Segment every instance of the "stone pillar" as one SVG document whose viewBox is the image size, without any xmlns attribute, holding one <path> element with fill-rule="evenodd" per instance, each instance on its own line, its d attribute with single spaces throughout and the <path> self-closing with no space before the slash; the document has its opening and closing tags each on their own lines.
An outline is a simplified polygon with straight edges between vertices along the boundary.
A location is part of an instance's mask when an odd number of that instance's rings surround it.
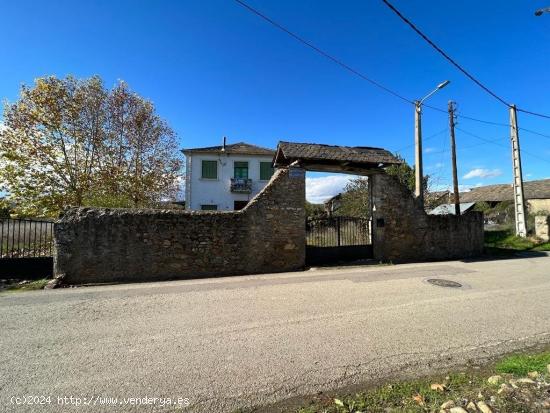
<svg viewBox="0 0 550 413">
<path fill-rule="evenodd" d="M 378 260 L 409 261 L 455 259 L 479 255 L 483 249 L 483 217 L 481 213 L 471 211 L 461 216 L 447 215 L 442 216 L 432 215 L 427 215 L 421 203 L 411 192 L 394 177 L 383 173 L 371 175 L 371 188 L 373 211 L 373 257 Z"/>
<path fill-rule="evenodd" d="M 546 242 L 550 241 L 550 216 L 535 216 L 535 230 L 536 236 Z"/>
</svg>

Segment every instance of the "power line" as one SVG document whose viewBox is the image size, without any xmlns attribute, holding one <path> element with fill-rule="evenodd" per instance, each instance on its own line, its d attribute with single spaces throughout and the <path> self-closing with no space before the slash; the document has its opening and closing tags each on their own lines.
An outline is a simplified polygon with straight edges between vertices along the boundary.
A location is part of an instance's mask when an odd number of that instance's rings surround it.
<svg viewBox="0 0 550 413">
<path fill-rule="evenodd" d="M 497 143 L 495 142 L 499 140 L 504 138 L 495 139 L 493 140 L 487 139 L 473 133 L 467 131 L 459 127 L 456 127 L 457 130 L 459 130 L 467 135 L 468 135 L 484 142 L 489 143 L 509 149 L 507 145 Z"/>
<path fill-rule="evenodd" d="M 442 134 L 443 133 L 448 131 L 448 130 L 447 126 L 446 128 L 427 137 L 422 139 L 424 142 L 429 140 Z M 392 152 L 397 153 L 399 153 L 405 149 L 415 146 L 415 144 L 413 143 L 396 150 Z"/>
<path fill-rule="evenodd" d="M 500 144 L 494 141 L 484 138 L 458 127 L 455 128 L 468 135 L 485 142 L 499 146 L 508 149 L 510 148 L 506 145 Z M 550 163 L 548 159 L 544 158 L 532 153 L 528 152 L 523 149 L 521 149 L 521 153 L 524 154 L 528 155 L 532 157 L 548 163 Z"/>
<path fill-rule="evenodd" d="M 550 139 L 550 135 L 545 134 L 535 131 L 521 127 L 518 128 L 518 129 L 523 131 L 537 135 L 543 137 Z"/>
<path fill-rule="evenodd" d="M 456 117 L 464 119 L 474 121 L 487 124 L 498 126 L 510 127 L 510 125 L 505 123 L 496 122 L 483 120 L 465 115 L 457 114 Z"/>
<path fill-rule="evenodd" d="M 341 67 L 362 79 L 367 81 L 382 90 L 392 95 L 409 104 L 414 105 L 414 101 L 405 97 L 402 95 L 374 80 L 318 47 L 285 27 L 246 3 L 242 0 L 234 0 L 240 5 L 246 9 L 269 23 L 319 54 L 335 63 Z M 485 120 L 465 115 L 457 114 L 457 117 L 460 118 L 478 122 L 492 125 L 509 127 L 509 125 L 507 124 Z M 447 110 L 425 104 L 423 106 L 438 112 L 447 114 Z M 536 132 L 532 132 L 543 136 L 545 135 Z M 517 110 L 522 110 L 518 108 Z"/>
<path fill-rule="evenodd" d="M 508 139 L 507 137 L 505 138 L 497 138 L 493 140 L 488 140 L 488 141 L 470 145 L 466 146 L 462 146 L 458 148 L 457 147 L 457 152 L 484 145 L 496 142 L 504 139 Z M 433 154 L 450 152 L 450 148 L 442 151 L 432 152 Z"/>
<path fill-rule="evenodd" d="M 550 119 L 550 116 L 548 115 L 538 113 L 527 110 L 522 109 L 518 107 L 516 109 L 517 111 L 532 115 L 548 119 Z"/>
<path fill-rule="evenodd" d="M 502 126 L 509 127 L 510 125 L 505 123 L 490 121 L 485 120 L 461 114 L 455 114 L 456 117 L 469 120 L 487 124 L 498 126 Z M 443 113 L 448 114 L 448 110 L 447 110 L 429 105 L 424 103 L 422 106 L 433 110 L 439 112 Z"/>
<path fill-rule="evenodd" d="M 499 96 L 482 83 L 452 58 L 442 49 L 426 35 L 410 20 L 406 17 L 387 0 L 382 0 L 385 5 L 389 8 L 403 21 L 409 26 L 431 46 L 449 62 L 472 81 L 489 94 L 500 102 L 509 107 L 512 105 Z M 515 110 L 528 114 L 544 118 L 550 119 L 549 115 L 542 114 L 535 112 L 519 108 Z"/>
<path fill-rule="evenodd" d="M 259 11 L 241 0 L 234 0 L 239 4 L 251 12 L 268 22 L 275 27 L 284 32 L 321 55 L 337 64 L 350 72 L 374 85 L 384 91 L 410 104 L 414 104 L 414 102 L 376 81 L 372 79 L 333 56 L 296 34 Z"/>
<path fill-rule="evenodd" d="M 396 14 L 419 35 L 427 42 L 447 60 L 471 80 L 488 93 L 506 106 L 510 106 L 510 104 L 490 90 L 489 88 L 484 85 L 453 59 L 444 51 L 431 40 L 421 31 L 407 18 L 398 10 L 390 3 L 386 0 L 381 0 Z"/>
</svg>

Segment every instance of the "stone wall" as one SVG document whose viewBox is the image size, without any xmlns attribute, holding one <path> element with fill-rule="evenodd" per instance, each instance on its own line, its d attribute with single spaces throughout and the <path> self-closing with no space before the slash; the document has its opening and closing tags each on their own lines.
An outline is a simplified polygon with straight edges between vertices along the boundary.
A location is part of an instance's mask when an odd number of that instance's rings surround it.
<svg viewBox="0 0 550 413">
<path fill-rule="evenodd" d="M 550 199 L 530 199 L 527 201 L 529 208 L 529 213 L 535 214 L 536 213 L 550 213 Z"/>
<path fill-rule="evenodd" d="M 469 257 L 481 254 L 483 250 L 483 214 L 478 212 L 469 212 L 460 216 L 449 215 L 445 216 L 428 215 L 411 192 L 397 181 L 394 177 L 384 174 L 376 174 L 371 177 L 372 184 L 373 220 L 373 244 L 374 258 L 382 260 L 409 261 L 452 259 Z"/>
<path fill-rule="evenodd" d="M 111 209 L 95 209 L 84 208 L 68 210 L 55 225 L 55 275 L 63 274 L 67 283 L 127 282 L 186 278 L 213 275 L 229 275 L 289 271 L 300 269 L 305 265 L 305 213 L 304 209 L 305 187 L 304 171 L 298 168 L 278 169 L 269 183 L 243 210 L 228 212 L 202 211 Z"/>
<path fill-rule="evenodd" d="M 541 215 L 539 216 L 535 216 L 535 232 L 536 236 L 544 241 L 550 241 L 550 216 Z"/>
<path fill-rule="evenodd" d="M 278 169 L 269 183 L 243 210 L 230 212 L 200 211 L 77 208 L 68 210 L 55 225 L 55 275 L 64 275 L 64 281 L 70 283 L 132 282 L 211 276 L 277 272 L 299 270 L 305 266 L 305 174 L 302 168 Z M 390 176 L 381 173 L 372 176 L 373 226 L 373 242 L 374 258 L 381 260 L 412 261 L 464 258 L 481 254 L 483 247 L 483 217 L 481 213 L 470 212 L 459 217 L 427 215 L 409 191 Z"/>
</svg>

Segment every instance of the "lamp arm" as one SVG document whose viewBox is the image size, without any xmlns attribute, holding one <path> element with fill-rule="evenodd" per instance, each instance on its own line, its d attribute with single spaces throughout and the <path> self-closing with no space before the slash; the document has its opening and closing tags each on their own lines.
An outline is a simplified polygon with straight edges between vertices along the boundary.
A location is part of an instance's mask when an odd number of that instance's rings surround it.
<svg viewBox="0 0 550 413">
<path fill-rule="evenodd" d="M 422 103 L 434 94 L 440 89 L 438 88 L 435 89 L 419 101 L 419 105 L 422 105 Z"/>
</svg>

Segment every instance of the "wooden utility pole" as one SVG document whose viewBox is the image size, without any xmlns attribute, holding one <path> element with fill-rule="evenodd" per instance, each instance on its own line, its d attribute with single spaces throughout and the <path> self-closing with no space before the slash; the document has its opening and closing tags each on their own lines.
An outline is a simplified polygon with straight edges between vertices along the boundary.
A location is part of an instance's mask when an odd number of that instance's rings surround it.
<svg viewBox="0 0 550 413">
<path fill-rule="evenodd" d="M 451 145 L 451 154 L 453 182 L 454 201 L 455 209 L 455 215 L 460 217 L 460 207 L 459 192 L 457 170 L 456 154 L 455 137 L 455 120 L 454 107 L 455 103 L 452 101 L 448 101 L 449 125 Z"/>
<path fill-rule="evenodd" d="M 512 150 L 513 172 L 513 188 L 514 196 L 515 218 L 516 236 L 525 237 L 527 236 L 524 193 L 521 161 L 519 140 L 519 136 L 517 120 L 517 113 L 515 105 L 510 105 L 510 116 L 511 138 Z"/>
<path fill-rule="evenodd" d="M 422 141 L 421 118 L 421 104 L 419 101 L 415 101 L 415 195 L 422 205 L 424 205 L 423 194 L 423 179 L 422 156 Z"/>
</svg>

